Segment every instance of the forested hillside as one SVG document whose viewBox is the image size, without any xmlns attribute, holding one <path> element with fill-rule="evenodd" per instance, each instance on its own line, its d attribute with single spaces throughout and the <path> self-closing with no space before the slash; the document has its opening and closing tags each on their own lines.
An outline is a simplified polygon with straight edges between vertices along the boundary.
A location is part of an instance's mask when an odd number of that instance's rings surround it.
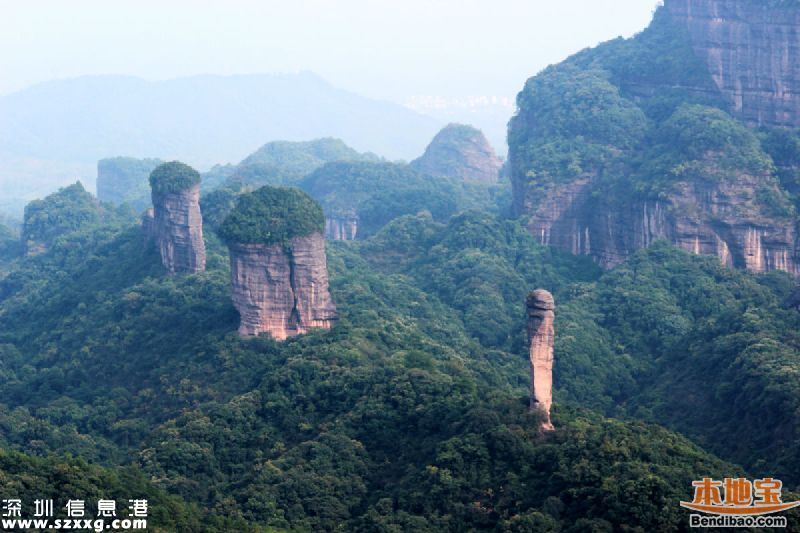
<svg viewBox="0 0 800 533">
<path fill-rule="evenodd" d="M 78 182 L 28 205 L 21 226 L 0 224 L 0 491 L 18 497 L 148 498 L 153 531 L 598 532 L 688 531 L 690 522 L 678 502 L 692 498 L 694 481 L 702 478 L 767 477 L 783 480 L 784 501 L 796 500 L 800 484 L 800 295 L 796 237 L 800 199 L 800 130 L 755 124 L 744 111 L 731 108 L 712 74 L 691 18 L 680 19 L 679 0 L 666 0 L 645 32 L 588 49 L 530 78 L 519 94 L 509 133 L 511 180 L 478 129 L 448 126 L 415 163 L 390 162 L 332 139 L 268 143 L 237 165 L 218 165 L 203 176 L 176 160 L 145 172 L 154 161 L 126 161 L 134 172 L 108 184 L 120 206 L 100 202 Z M 554 334 L 541 354 L 553 366 L 552 429 L 531 401 L 533 340 L 526 298 L 533 289 L 549 290 L 555 300 Z M 147 206 L 146 173 L 156 206 L 140 219 L 126 203 Z M 800 511 L 789 511 L 789 531 L 799 531 Z M 794 9 L 789 2 L 773 2 L 762 9 Z M 175 268 L 177 256 L 191 268 Z"/>
<path fill-rule="evenodd" d="M 0 419 L 4 447 L 32 455 L 70 453 L 114 470 L 128 464 L 162 489 L 214 514 L 277 527 L 369 530 L 378 527 L 424 530 L 479 528 L 551 530 L 627 524 L 648 529 L 685 527 L 677 505 L 699 472 L 723 475 L 744 471 L 712 457 L 684 438 L 654 426 L 603 419 L 603 415 L 641 418 L 670 425 L 748 469 L 794 479 L 798 473 L 789 435 L 768 416 L 777 401 L 794 402 L 796 388 L 779 370 L 797 357 L 791 334 L 798 314 L 780 307 L 793 286 L 788 278 L 774 275 L 761 279 L 666 247 L 654 247 L 626 265 L 604 275 L 591 261 L 539 246 L 518 223 L 481 212 L 465 212 L 442 225 L 426 214 L 401 217 L 364 242 L 330 244 L 331 290 L 342 318 L 335 328 L 279 343 L 266 338 L 242 339 L 235 333 L 238 318 L 231 304 L 226 251 L 217 237 L 207 231 L 208 268 L 204 274 L 165 277 L 155 250 L 145 247 L 139 227 L 84 226 L 57 240 L 46 253 L 20 260 L 0 285 L 3 364 Z M 552 289 L 559 304 L 557 319 L 555 435 L 540 436 L 526 407 L 528 379 L 522 307 L 526 291 L 539 285 Z M 729 422 L 732 417 L 775 428 L 780 450 Z M 783 386 L 786 396 L 754 396 L 742 405 L 736 395 L 760 389 L 765 381 Z M 708 382 L 709 368 L 736 374 L 737 387 Z M 741 354 L 764 353 L 741 373 Z M 711 420 L 698 418 L 700 400 L 716 412 Z M 777 354 L 762 348 L 778 344 L 784 347 Z M 685 394 L 696 380 L 697 394 Z"/>
</svg>

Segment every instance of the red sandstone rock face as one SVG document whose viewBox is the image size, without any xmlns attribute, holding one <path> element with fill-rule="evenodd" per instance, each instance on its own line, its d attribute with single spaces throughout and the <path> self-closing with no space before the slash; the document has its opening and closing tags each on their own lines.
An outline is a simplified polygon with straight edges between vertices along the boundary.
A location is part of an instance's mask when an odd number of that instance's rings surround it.
<svg viewBox="0 0 800 533">
<path fill-rule="evenodd" d="M 529 354 L 531 369 L 531 386 L 530 409 L 541 411 L 544 417 L 540 429 L 544 431 L 550 431 L 554 429 L 550 419 L 550 413 L 552 402 L 552 380 L 554 333 L 554 299 L 548 291 L 541 289 L 537 289 L 529 294 L 526 302 L 528 319 L 527 324 L 529 343 Z"/>
<path fill-rule="evenodd" d="M 336 321 L 336 309 L 329 292 L 324 240 L 320 232 L 306 236 L 293 238 L 287 250 L 280 244 L 269 245 L 259 244 L 231 244 L 230 251 L 233 302 L 241 316 L 239 332 L 244 337 L 267 333 L 278 340 L 304 333 L 313 328 L 330 328 Z"/>
<path fill-rule="evenodd" d="M 770 8 L 755 0 L 666 0 L 665 5 L 674 19 L 688 28 L 695 53 L 704 60 L 715 83 L 730 106 L 731 111 L 750 124 L 800 127 L 800 30 L 800 9 Z"/>
<path fill-rule="evenodd" d="M 200 186 L 197 184 L 183 191 L 163 194 L 153 192 L 152 199 L 154 208 L 152 229 L 145 228 L 146 231 L 151 231 L 154 236 L 162 258 L 162 262 L 169 273 L 186 272 L 201 272 L 205 270 L 206 257 L 202 229 L 202 219 L 199 203 Z M 149 220 L 145 225 L 150 225 Z"/>
<path fill-rule="evenodd" d="M 594 176 L 587 175 L 567 185 L 562 185 L 548 192 L 527 191 L 522 207 L 530 213 L 528 229 L 541 244 L 556 246 L 574 254 L 589 255 L 603 267 L 610 268 L 620 263 L 637 250 L 650 246 L 654 241 L 663 240 L 691 253 L 713 255 L 727 266 L 762 272 L 778 270 L 800 275 L 800 263 L 795 247 L 797 239 L 795 225 L 790 217 L 782 218 L 771 213 L 758 200 L 759 190 L 777 187 L 768 176 L 752 175 L 741 172 L 715 183 L 701 179 L 679 183 L 669 195 L 658 201 L 637 201 L 623 206 L 613 205 L 603 199 L 592 197 Z"/>
</svg>

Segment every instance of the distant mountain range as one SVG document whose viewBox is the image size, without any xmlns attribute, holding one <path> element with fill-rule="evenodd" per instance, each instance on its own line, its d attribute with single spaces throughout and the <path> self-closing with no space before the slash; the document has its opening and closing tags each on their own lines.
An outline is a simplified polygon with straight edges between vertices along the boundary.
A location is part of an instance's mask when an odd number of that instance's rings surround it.
<svg viewBox="0 0 800 533">
<path fill-rule="evenodd" d="M 78 177 L 88 186 L 93 186 L 97 159 L 119 155 L 183 160 L 203 170 L 217 163 L 236 162 L 266 142 L 279 139 L 297 141 L 329 136 L 339 137 L 359 151 L 370 151 L 390 159 L 412 159 L 420 154 L 443 123 L 397 104 L 371 99 L 336 88 L 314 73 L 224 76 L 206 75 L 153 82 L 126 76 L 89 76 L 43 83 L 0 98 L 0 197 L 30 199 Z"/>
</svg>

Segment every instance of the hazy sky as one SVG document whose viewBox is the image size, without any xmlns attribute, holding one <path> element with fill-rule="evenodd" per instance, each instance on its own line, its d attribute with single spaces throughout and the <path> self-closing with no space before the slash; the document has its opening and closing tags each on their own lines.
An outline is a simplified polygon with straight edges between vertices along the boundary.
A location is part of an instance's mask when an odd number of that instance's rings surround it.
<svg viewBox="0 0 800 533">
<path fill-rule="evenodd" d="M 343 88 L 374 97 L 401 101 L 412 95 L 464 96 L 469 95 L 514 96 L 528 76 L 580 49 L 620 35 L 629 36 L 646 27 L 657 0 L 383 0 L 292 0 L 274 1 L 230 0 L 210 2 L 201 0 L 0 0 L 0 95 L 40 81 L 86 74 L 131 74 L 154 80 L 201 73 L 231 74 L 312 70 Z"/>
</svg>

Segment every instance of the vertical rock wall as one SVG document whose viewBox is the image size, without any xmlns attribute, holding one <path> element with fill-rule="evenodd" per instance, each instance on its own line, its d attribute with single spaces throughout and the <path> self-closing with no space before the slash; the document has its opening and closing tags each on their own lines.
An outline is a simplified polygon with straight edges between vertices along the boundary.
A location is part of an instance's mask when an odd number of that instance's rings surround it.
<svg viewBox="0 0 800 533">
<path fill-rule="evenodd" d="M 176 192 L 160 193 L 153 191 L 152 198 L 154 209 L 153 233 L 162 258 L 162 263 L 169 273 L 186 272 L 195 273 L 205 271 L 206 255 L 202 230 L 202 219 L 199 202 L 200 185 L 196 184 L 184 190 Z"/>
<path fill-rule="evenodd" d="M 800 9 L 769 6 L 767 1 L 747 0 L 665 0 L 665 6 L 675 20 L 687 27 L 696 54 L 705 61 L 713 80 L 734 113 L 750 124 L 800 127 Z"/>
<path fill-rule="evenodd" d="M 320 233 L 313 233 L 306 236 L 293 238 L 288 248 L 278 244 L 230 244 L 231 271 L 233 302 L 241 317 L 239 332 L 243 337 L 267 333 L 278 340 L 308 332 L 312 328 L 330 329 L 337 319 L 336 309 L 329 292 L 324 240 Z"/>
<path fill-rule="evenodd" d="M 541 411 L 544 417 L 540 427 L 541 431 L 549 431 L 554 429 L 550 419 L 550 411 L 552 403 L 552 380 L 554 333 L 554 299 L 548 291 L 541 289 L 537 289 L 529 294 L 526 302 L 527 312 L 527 326 L 529 342 L 529 354 L 531 369 L 531 386 L 530 409 Z"/>
<path fill-rule="evenodd" d="M 325 237 L 329 240 L 355 240 L 357 235 L 358 227 L 358 215 L 354 212 L 343 214 L 330 214 L 326 216 L 325 223 Z"/>
</svg>

